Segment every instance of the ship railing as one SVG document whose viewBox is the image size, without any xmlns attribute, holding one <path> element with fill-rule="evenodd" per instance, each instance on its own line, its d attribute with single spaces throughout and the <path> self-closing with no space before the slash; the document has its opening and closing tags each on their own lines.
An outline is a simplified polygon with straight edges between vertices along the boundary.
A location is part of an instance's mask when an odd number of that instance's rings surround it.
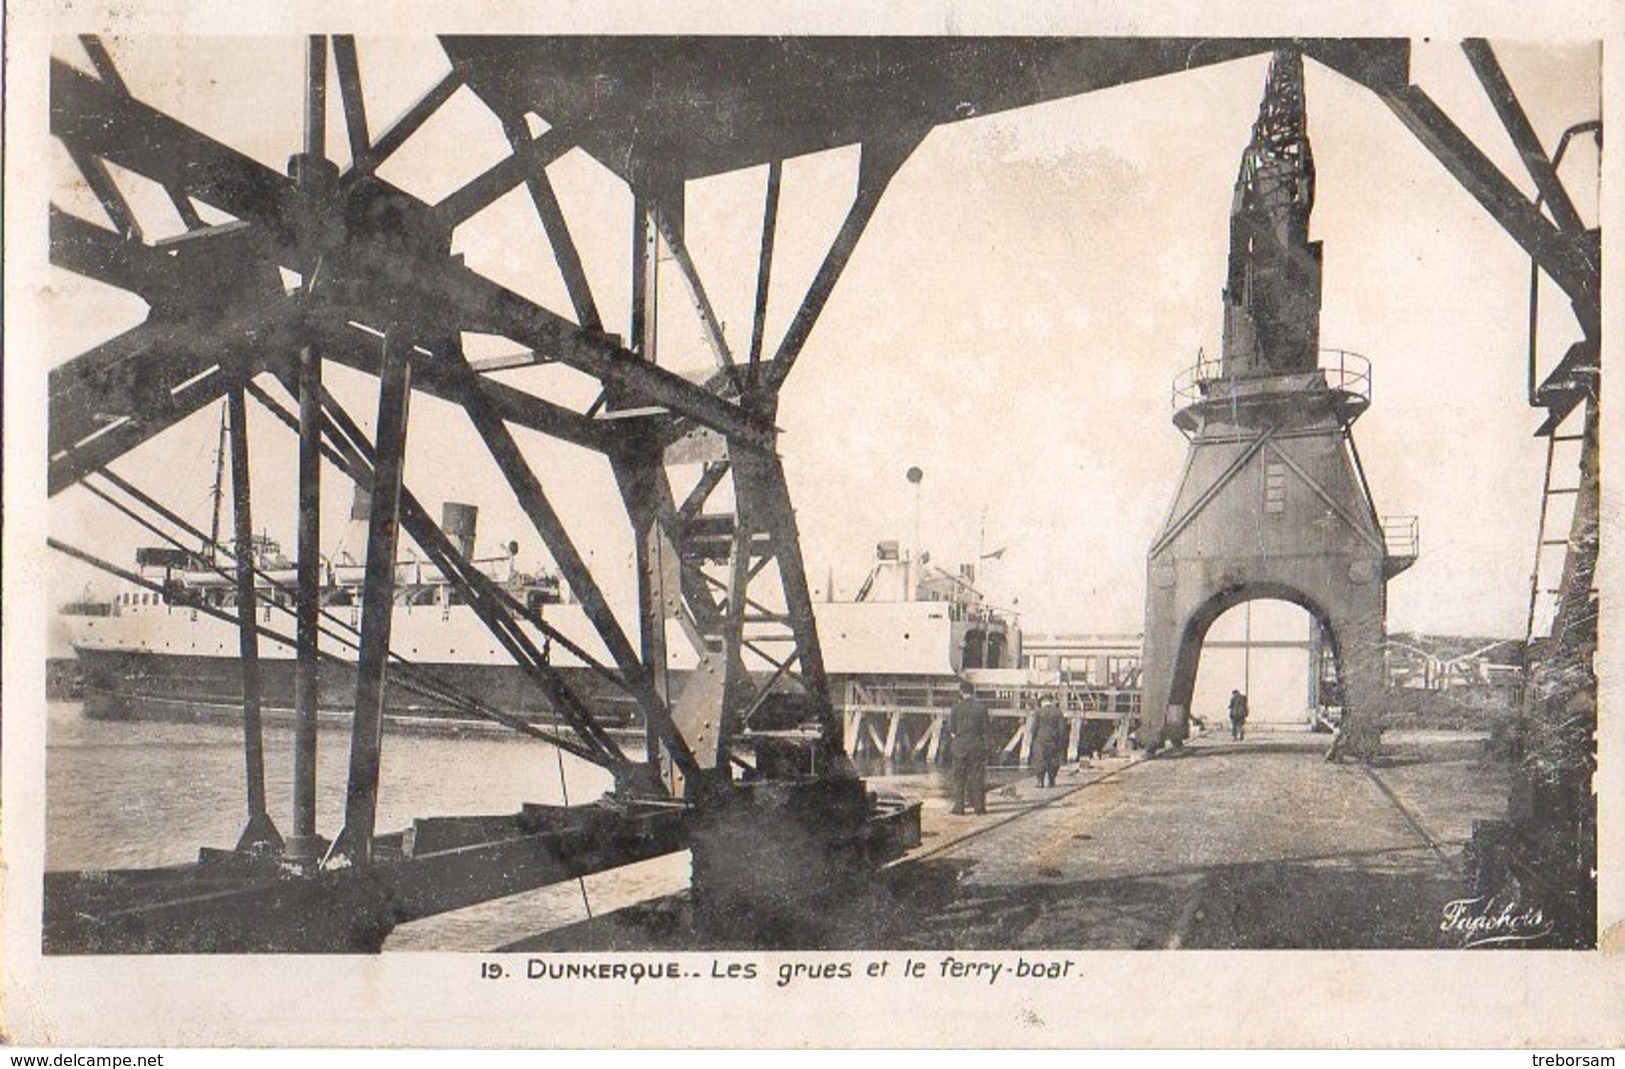
<svg viewBox="0 0 1625 1069">
<path fill-rule="evenodd" d="M 969 603 L 949 602 L 949 619 L 954 622 L 964 622 L 994 625 L 1008 629 L 1013 625 L 1013 620 L 1018 616 L 1014 612 L 981 602 Z"/>
<path fill-rule="evenodd" d="M 1023 714 L 1036 710 L 1046 696 L 1054 698 L 1065 714 L 1138 714 L 1141 704 L 1141 691 L 1133 685 L 1062 683 L 984 685 L 976 688 L 975 696 L 986 704 L 993 713 L 1003 715 Z M 940 683 L 929 681 L 914 683 L 851 681 L 844 705 L 847 709 L 886 710 L 927 713 L 945 713 L 959 698 L 956 681 L 950 679 Z"/>
<path fill-rule="evenodd" d="M 1031 712 L 1037 709 L 1046 698 L 1054 698 L 1064 715 L 1098 713 L 1118 715 L 1139 713 L 1141 705 L 1141 693 L 1137 688 L 1064 682 L 1059 684 L 1027 684 L 978 687 L 976 696 L 987 702 L 991 711 Z"/>
<path fill-rule="evenodd" d="M 427 560 L 412 557 L 395 561 L 395 582 L 396 586 L 443 587 L 455 585 L 436 564 Z M 474 558 L 469 563 L 492 581 L 503 584 L 513 582 L 519 575 L 511 555 Z M 331 564 L 331 584 L 343 587 L 362 587 L 365 582 L 365 563 L 351 561 Z"/>
<path fill-rule="evenodd" d="M 1200 403 L 1222 399 L 1238 392 L 1238 384 L 1249 380 L 1223 374 L 1223 359 L 1199 354 L 1197 362 L 1183 370 L 1174 380 L 1171 393 L 1172 409 L 1178 411 Z M 1322 380 L 1327 390 L 1347 394 L 1369 404 L 1372 397 L 1372 377 L 1370 361 L 1360 353 L 1339 349 L 1321 349 L 1316 366 L 1322 378 L 1307 388 L 1320 389 Z"/>
</svg>

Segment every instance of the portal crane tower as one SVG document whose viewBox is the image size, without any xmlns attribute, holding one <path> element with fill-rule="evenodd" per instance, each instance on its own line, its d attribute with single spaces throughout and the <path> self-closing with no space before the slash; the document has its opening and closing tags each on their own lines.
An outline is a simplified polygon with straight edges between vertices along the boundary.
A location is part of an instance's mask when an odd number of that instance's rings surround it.
<svg viewBox="0 0 1625 1069">
<path fill-rule="evenodd" d="M 1545 153 L 1520 130 L 1515 96 L 1501 110 L 1544 199 L 1526 199 L 1410 78 L 1405 41 L 1248 39 L 445 37 L 450 69 L 400 115 L 382 123 L 365 89 L 354 37 L 308 39 L 303 146 L 281 172 L 137 99 L 99 39 L 82 39 L 90 70 L 54 60 L 50 75 L 51 129 L 106 215 L 97 221 L 50 209 L 51 263 L 145 300 L 145 322 L 55 367 L 49 376 L 48 493 L 80 485 L 133 514 L 179 519 L 153 494 L 107 466 L 210 404 L 228 402 L 235 536 L 215 553 L 232 567 L 241 606 L 255 606 L 249 405 L 263 407 L 298 437 L 300 522 L 293 636 L 249 611 L 237 612 L 244 686 L 245 829 L 239 844 L 176 870 L 48 877 L 46 943 L 66 950 L 376 949 L 395 923 L 688 846 L 694 850 L 696 899 L 720 915 L 774 919 L 793 899 L 896 856 L 918 837 L 918 811 L 877 801 L 842 758 L 841 720 L 834 716 L 774 420 L 780 394 L 894 175 L 933 126 L 1291 46 L 1371 89 L 1491 213 L 1574 305 L 1587 341 L 1565 370 L 1580 391 L 1546 390 L 1543 405 L 1596 396 L 1599 231 L 1580 225 Z M 607 768 L 617 788 L 607 801 L 457 822 L 426 818 L 400 834 L 375 828 L 384 680 L 436 689 L 390 650 L 391 569 L 370 571 L 350 665 L 356 679 L 344 824 L 317 828 L 313 793 L 321 614 L 316 526 L 325 464 L 372 494 L 367 561 L 388 562 L 402 532 L 440 568 L 557 713 L 557 727 L 526 724 L 470 695 L 452 695 L 467 708 Z M 425 393 L 461 408 L 609 651 L 597 670 L 634 701 L 648 732 L 644 755 L 628 754 L 550 665 L 544 641 L 563 642 L 483 579 L 402 480 L 414 396 Z M 637 631 L 626 632 L 517 436 L 541 433 L 606 458 L 637 547 Z M 689 248 L 683 190 L 689 180 L 766 164 L 754 313 L 747 345 L 727 336 Z M 766 331 L 784 160 L 853 144 L 861 155 L 850 206 L 776 342 Z M 589 153 L 630 189 L 633 205 L 628 334 L 611 332 L 547 167 L 574 148 Z M 470 268 L 452 249 L 452 234 L 513 190 L 523 190 L 568 293 L 571 315 L 558 314 Z M 380 169 L 456 96 L 469 94 L 502 125 L 507 155 L 433 203 L 382 178 Z M 276 829 L 266 811 L 256 676 L 258 642 L 288 636 L 300 662 L 293 827 Z M 656 359 L 653 272 L 663 258 L 675 265 L 713 359 L 702 378 L 683 377 Z M 564 365 L 596 382 L 597 398 L 585 409 L 492 378 L 499 367 Z M 377 433 L 368 436 L 322 381 L 333 362 L 377 378 Z M 178 236 L 152 241 L 116 174 L 155 182 L 186 227 Z M 701 682 L 674 696 L 664 685 L 669 623 L 695 649 Z M 507 338 L 520 355 L 488 363 L 463 351 L 468 332 Z M 1487 44 L 1468 43 L 1488 87 L 1500 76 Z M 62 536 L 54 547 L 117 573 L 118 567 Z M 327 95 L 337 90 L 344 129 L 327 129 Z M 338 136 L 347 142 L 349 166 L 332 162 Z"/>
</svg>

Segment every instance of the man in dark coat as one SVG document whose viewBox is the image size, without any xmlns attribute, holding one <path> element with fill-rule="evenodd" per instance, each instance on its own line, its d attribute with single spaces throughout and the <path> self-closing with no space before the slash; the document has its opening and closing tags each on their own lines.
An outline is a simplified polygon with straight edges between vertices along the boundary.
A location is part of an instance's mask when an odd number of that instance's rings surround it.
<svg viewBox="0 0 1625 1069">
<path fill-rule="evenodd" d="M 1034 721 L 1034 733 L 1031 762 L 1037 776 L 1038 787 L 1054 787 L 1064 756 L 1066 741 L 1066 725 L 1056 699 L 1052 696 L 1045 696 L 1042 700 Z"/>
<path fill-rule="evenodd" d="M 991 730 L 990 715 L 985 705 L 974 698 L 974 686 L 967 680 L 960 683 L 960 699 L 952 708 L 948 717 L 949 746 L 952 765 L 953 795 L 952 814 L 963 814 L 969 805 L 979 814 L 986 813 L 986 768 Z"/>
<path fill-rule="evenodd" d="M 1248 715 L 1248 704 L 1246 695 L 1238 690 L 1233 689 L 1229 704 L 1229 718 L 1232 724 L 1232 738 L 1238 740 L 1244 739 L 1245 731 L 1245 725 Z"/>
</svg>

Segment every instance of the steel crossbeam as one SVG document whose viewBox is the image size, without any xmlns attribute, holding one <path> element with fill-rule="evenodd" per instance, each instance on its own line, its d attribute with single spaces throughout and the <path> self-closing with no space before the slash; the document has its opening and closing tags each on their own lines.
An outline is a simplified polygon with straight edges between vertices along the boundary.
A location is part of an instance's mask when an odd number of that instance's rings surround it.
<svg viewBox="0 0 1625 1069">
<path fill-rule="evenodd" d="M 300 685 L 292 859 L 315 856 L 314 754 L 320 579 L 319 472 L 323 457 L 373 492 L 344 826 L 328 855 L 329 866 L 392 867 L 403 844 L 375 834 L 396 541 L 402 529 L 424 549 L 575 736 L 512 724 L 612 770 L 625 796 L 657 794 L 662 765 L 686 802 L 703 806 L 754 756 L 751 723 L 793 684 L 787 707 L 816 730 L 810 768 L 848 788 L 842 720 L 834 710 L 774 420 L 781 392 L 908 155 L 935 124 L 1267 51 L 1277 42 L 972 40 L 931 43 L 837 39 L 799 51 L 774 42 L 686 42 L 697 56 L 732 56 L 791 85 L 827 69 L 829 56 L 869 73 L 817 100 L 780 92 L 735 128 L 674 124 L 610 161 L 604 149 L 643 134 L 641 105 L 668 116 L 674 104 L 656 89 L 690 85 L 726 104 L 758 89 L 708 82 L 713 64 L 678 64 L 659 79 L 615 84 L 589 102 L 570 87 L 595 63 L 642 62 L 647 41 L 536 44 L 528 63 L 525 42 L 442 41 L 453 67 L 377 134 L 354 37 L 308 40 L 304 146 L 283 174 L 134 98 L 99 40 L 84 39 L 95 75 L 52 62 L 50 123 L 112 228 L 51 208 L 52 263 L 147 301 L 148 321 L 51 370 L 49 489 L 54 494 L 217 399 L 229 400 L 248 825 L 242 846 L 274 850 L 280 840 L 265 811 L 263 748 L 258 720 L 256 603 L 245 394 L 265 399 L 251 380 L 268 368 L 299 400 L 300 468 L 297 634 Z M 649 750 L 642 764 L 629 759 L 520 623 L 569 644 L 463 557 L 401 481 L 413 389 L 461 407 L 609 652 L 609 666 L 569 648 L 633 697 L 644 718 Z M 1600 284 L 1595 234 L 1585 230 L 1488 45 L 1463 46 L 1551 212 L 1528 200 L 1410 77 L 1404 42 L 1300 42 L 1303 52 L 1364 83 L 1569 295 L 1589 339 L 1597 339 Z M 514 436 L 520 426 L 602 454 L 609 462 L 637 549 L 638 633 L 628 636 Z M 748 346 L 731 344 L 688 241 L 683 186 L 724 164 L 767 165 Z M 860 151 L 851 204 L 777 341 L 766 332 L 786 158 L 854 143 Z M 548 166 L 576 147 L 595 154 L 633 195 L 629 337 L 610 333 Z M 433 205 L 381 179 L 377 171 L 464 87 L 500 121 L 507 150 Z M 451 250 L 454 232 L 521 187 L 564 283 L 573 320 L 475 270 Z M 599 399 L 583 412 L 483 374 L 462 355 L 461 332 L 498 335 L 525 349 L 529 363 L 559 363 L 596 381 Z M 670 255 L 717 368 L 699 383 L 660 364 L 656 345 L 661 245 Z M 371 443 L 322 386 L 320 363 L 331 360 L 379 378 L 379 428 Z M 119 168 L 159 183 L 188 228 L 181 237 L 154 243 L 116 180 Z M 666 677 L 668 623 L 677 622 L 715 682 L 688 685 L 676 699 Z M 352 165 L 343 172 L 327 158 L 328 82 L 336 85 Z M 592 871 L 597 857 L 553 865 L 527 859 L 536 871 Z M 962 91 L 971 76 L 988 83 L 979 105 Z M 205 225 L 199 204 L 230 215 L 229 223 Z M 808 115 L 840 120 L 822 125 L 773 122 Z M 685 830 L 667 827 L 661 850 L 681 841 Z M 281 270 L 300 276 L 285 293 Z M 548 125 L 533 136 L 531 113 Z"/>
</svg>

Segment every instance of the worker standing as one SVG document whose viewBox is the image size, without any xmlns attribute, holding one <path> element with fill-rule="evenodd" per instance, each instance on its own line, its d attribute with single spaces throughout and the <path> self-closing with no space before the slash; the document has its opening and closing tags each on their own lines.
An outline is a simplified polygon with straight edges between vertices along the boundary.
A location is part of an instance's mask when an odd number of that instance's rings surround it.
<svg viewBox="0 0 1625 1069">
<path fill-rule="evenodd" d="M 1245 738 L 1245 724 L 1249 713 L 1247 696 L 1238 690 L 1233 689 L 1229 703 L 1229 716 L 1232 726 L 1232 737 L 1237 741 Z"/>
<path fill-rule="evenodd" d="M 963 814 L 969 805 L 979 814 L 986 813 L 986 768 L 990 738 L 990 715 L 985 705 L 974 697 L 974 686 L 967 680 L 962 680 L 959 685 L 960 699 L 951 709 L 948 719 L 949 741 L 954 793 L 952 814 Z"/>
<path fill-rule="evenodd" d="M 1033 732 L 1032 766 L 1036 771 L 1038 787 L 1055 787 L 1056 778 L 1063 760 L 1066 741 L 1066 725 L 1056 698 L 1051 694 L 1042 698 L 1034 722 Z"/>
</svg>

